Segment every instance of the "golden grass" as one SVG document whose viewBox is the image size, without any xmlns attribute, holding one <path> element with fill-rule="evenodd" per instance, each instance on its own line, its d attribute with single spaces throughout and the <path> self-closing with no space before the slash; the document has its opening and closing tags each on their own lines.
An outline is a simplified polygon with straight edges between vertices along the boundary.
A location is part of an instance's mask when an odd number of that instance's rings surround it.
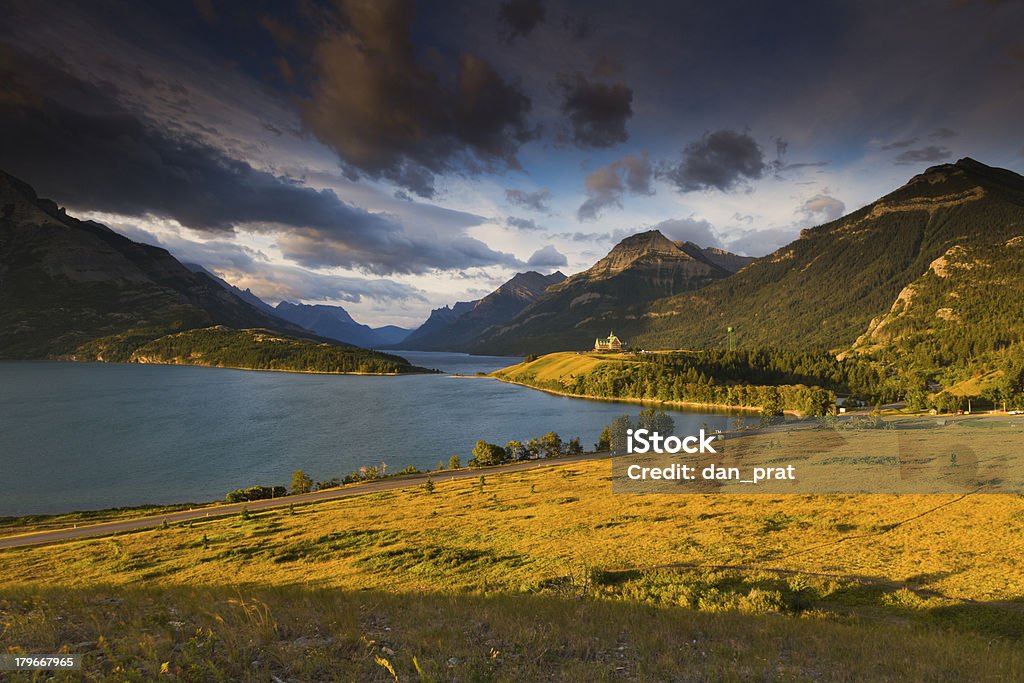
<svg viewBox="0 0 1024 683">
<path fill-rule="evenodd" d="M 1024 674 L 1024 658 L 1019 645 L 968 633 L 949 634 L 933 628 L 909 629 L 898 624 L 878 623 L 868 628 L 860 622 L 725 611 L 713 613 L 616 601 L 570 600 L 549 595 L 475 594 L 404 594 L 383 590 L 353 591 L 299 588 L 139 588 L 21 589 L 0 593 L 0 615 L 5 645 L 23 643 L 37 651 L 83 653 L 86 679 L 128 681 L 174 680 L 191 681 L 343 680 L 374 681 L 520 681 L 813 680 L 818 681 L 1019 680 Z M 80 680 L 77 676 L 57 676 L 57 680 Z"/>
<path fill-rule="evenodd" d="M 591 353 L 557 352 L 544 355 L 533 361 L 519 363 L 491 374 L 497 377 L 515 382 L 523 381 L 528 378 L 534 381 L 561 380 L 562 378 L 589 373 L 599 366 L 607 364 L 616 364 L 638 362 L 628 354 L 620 353 Z"/>
<path fill-rule="evenodd" d="M 269 585 L 300 584 L 358 589 L 379 587 L 382 580 L 393 590 L 462 590 L 483 587 L 518 590 L 586 568 L 641 569 L 676 563 L 747 566 L 838 574 L 923 585 L 956 599 L 1003 600 L 1024 596 L 1024 574 L 1017 571 L 1024 543 L 1024 497 L 1009 495 L 973 495 L 866 541 L 844 540 L 860 531 L 885 528 L 958 496 L 612 495 L 609 461 L 603 460 L 504 474 L 488 474 L 481 494 L 477 481 L 435 478 L 436 490 L 431 495 L 421 487 L 369 494 L 305 507 L 253 513 L 248 521 L 233 517 L 44 547 L 9 550 L 0 553 L 0 587 L 58 582 L 70 586 L 127 583 L 217 585 L 224 582 Z"/>
<path fill-rule="evenodd" d="M 417 678 L 415 656 L 426 680 L 469 680 L 733 679 L 1014 679 L 1022 676 L 1024 497 L 1014 495 L 826 496 L 798 495 L 628 495 L 611 493 L 611 463 L 603 459 L 519 472 L 487 473 L 485 481 L 436 479 L 433 494 L 421 486 L 278 510 L 51 546 L 0 551 L 0 628 L 4 646 L 40 652 L 89 641 L 105 658 L 91 660 L 97 676 L 145 680 L 164 662 L 183 680 L 267 680 L 267 673 L 310 681 L 333 671 L 344 680 L 394 680 L 375 658 L 387 659 L 402 680 Z M 107 596 L 124 601 L 105 608 Z"/>
</svg>

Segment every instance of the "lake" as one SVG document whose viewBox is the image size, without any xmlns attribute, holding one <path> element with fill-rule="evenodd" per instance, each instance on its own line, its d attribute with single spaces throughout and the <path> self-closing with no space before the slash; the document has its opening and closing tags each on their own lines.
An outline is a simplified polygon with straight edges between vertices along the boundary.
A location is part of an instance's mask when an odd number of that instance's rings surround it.
<svg viewBox="0 0 1024 683">
<path fill-rule="evenodd" d="M 0 515 L 51 513 L 153 503 L 195 502 L 222 499 L 229 490 L 255 485 L 289 484 L 292 472 L 300 468 L 316 480 L 341 477 L 364 465 L 387 463 L 390 472 L 412 465 L 425 470 L 457 453 L 465 464 L 477 439 L 503 444 L 512 439 L 524 441 L 554 430 L 567 440 L 578 435 L 589 451 L 604 425 L 623 412 L 638 413 L 639 405 L 565 398 L 485 378 L 426 375 L 387 377 L 298 374 L 179 366 L 40 362 L 2 362 L 0 368 Z M 417 365 L 470 375 L 506 367 L 519 359 L 426 352 L 396 352 Z M 724 429 L 732 418 L 728 414 L 671 411 L 678 434 L 695 433 L 703 424 Z"/>
</svg>

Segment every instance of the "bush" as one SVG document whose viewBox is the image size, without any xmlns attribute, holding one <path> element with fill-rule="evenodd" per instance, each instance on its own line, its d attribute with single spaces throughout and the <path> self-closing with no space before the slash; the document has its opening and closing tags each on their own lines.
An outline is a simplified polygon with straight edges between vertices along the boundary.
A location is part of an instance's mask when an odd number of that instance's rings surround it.
<svg viewBox="0 0 1024 683">
<path fill-rule="evenodd" d="M 230 492 L 226 495 L 225 499 L 227 503 L 232 503 L 245 502 L 287 496 L 286 488 L 282 486 L 264 487 L 266 486 L 253 486 L 245 489 L 237 489 Z"/>
</svg>

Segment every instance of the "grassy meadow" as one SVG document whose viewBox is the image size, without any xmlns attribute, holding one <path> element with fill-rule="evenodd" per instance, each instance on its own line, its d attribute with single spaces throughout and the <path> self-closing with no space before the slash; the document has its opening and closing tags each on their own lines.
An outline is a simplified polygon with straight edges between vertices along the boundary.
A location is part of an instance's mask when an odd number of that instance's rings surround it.
<svg viewBox="0 0 1024 683">
<path fill-rule="evenodd" d="M 160 675 L 187 680 L 517 680 L 546 678 L 560 680 L 707 680 L 1012 679 L 1024 677 L 1024 573 L 1024 497 L 1012 495 L 832 496 L 611 494 L 609 461 L 599 460 L 486 476 L 485 481 L 436 478 L 433 493 L 423 486 L 77 542 L 0 552 L 0 641 L 8 652 L 83 652 L 87 674 L 96 679 L 149 680 Z"/>
</svg>

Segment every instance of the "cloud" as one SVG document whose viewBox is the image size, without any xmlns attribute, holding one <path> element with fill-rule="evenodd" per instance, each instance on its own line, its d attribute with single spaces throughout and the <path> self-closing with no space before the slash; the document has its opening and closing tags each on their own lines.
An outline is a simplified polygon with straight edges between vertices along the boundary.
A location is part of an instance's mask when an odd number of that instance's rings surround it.
<svg viewBox="0 0 1024 683">
<path fill-rule="evenodd" d="M 648 152 L 644 151 L 639 156 L 627 155 L 589 174 L 585 180 L 585 187 L 588 197 L 577 211 L 577 219 L 581 221 L 597 219 L 604 210 L 612 206 L 622 208 L 622 201 L 626 193 L 637 195 L 648 195 L 653 194 L 651 183 L 653 171 Z"/>
<path fill-rule="evenodd" d="M 546 189 L 530 192 L 517 189 L 507 189 L 505 192 L 506 201 L 519 207 L 545 213 L 550 210 L 548 203 L 552 196 L 551 190 Z"/>
<path fill-rule="evenodd" d="M 624 69 L 622 55 L 619 50 L 613 48 L 599 54 L 593 70 L 595 75 L 607 78 L 612 78 L 620 75 Z"/>
<path fill-rule="evenodd" d="M 420 62 L 411 37 L 413 8 L 410 2 L 360 2 L 348 0 L 341 3 L 342 21 L 347 30 L 327 30 L 314 47 L 311 69 L 315 75 L 309 85 L 310 96 L 301 107 L 305 122 L 319 139 L 337 152 L 350 174 L 387 179 L 423 197 L 433 197 L 435 174 L 456 171 L 474 173 L 493 168 L 518 168 L 517 147 L 536 136 L 525 120 L 532 103 L 519 87 L 503 79 L 490 64 L 470 53 L 458 55 L 454 74 L 437 73 Z"/>
<path fill-rule="evenodd" d="M 943 127 L 934 129 L 927 137 L 935 139 L 947 139 L 959 135 L 956 131 Z"/>
<path fill-rule="evenodd" d="M 923 148 L 908 150 L 900 154 L 894 159 L 894 163 L 898 165 L 910 165 L 925 162 L 931 162 L 940 161 L 952 157 L 952 152 L 943 146 L 930 145 Z"/>
<path fill-rule="evenodd" d="M 725 240 L 725 248 L 732 252 L 742 255 L 759 257 L 771 253 L 793 241 L 797 237 L 799 232 L 797 228 L 769 228 L 767 229 L 745 231 L 738 236 Z"/>
<path fill-rule="evenodd" d="M 797 213 L 803 216 L 806 223 L 821 224 L 835 220 L 843 215 L 846 207 L 843 202 L 825 193 L 820 193 L 808 199 L 797 209 Z"/>
<path fill-rule="evenodd" d="M 199 264 L 241 289 L 250 288 L 258 297 L 273 303 L 285 299 L 361 302 L 365 299 L 385 303 L 401 301 L 426 301 L 424 294 L 413 286 L 388 279 L 369 279 L 321 273 L 290 265 L 270 263 L 262 252 L 243 245 L 219 239 L 206 241 L 191 240 L 176 234 L 156 234 L 136 225 L 107 219 L 106 223 L 131 239 L 165 248 L 182 262 Z"/>
<path fill-rule="evenodd" d="M 651 227 L 658 230 L 671 240 L 692 242 L 702 247 L 722 247 L 722 242 L 714 231 L 713 227 L 708 221 L 690 216 L 689 218 L 669 219 Z"/>
<path fill-rule="evenodd" d="M 568 232 L 555 234 L 553 237 L 563 240 L 572 241 L 580 243 L 591 243 L 618 242 L 630 235 L 635 234 L 638 230 L 618 228 L 609 232 L 600 233 Z"/>
<path fill-rule="evenodd" d="M 766 162 L 762 147 L 748 133 L 722 129 L 704 135 L 701 140 L 691 143 L 684 149 L 681 161 L 676 165 L 662 168 L 659 175 L 675 185 L 677 189 L 683 192 L 712 189 L 728 192 L 748 180 L 760 179 L 768 172 L 779 168 L 779 162 Z M 784 152 L 784 147 L 780 147 L 779 153 Z"/>
<path fill-rule="evenodd" d="M 880 145 L 879 149 L 885 151 L 907 148 L 915 144 L 920 139 L 917 137 L 900 140 Z"/>
<path fill-rule="evenodd" d="M 281 234 L 280 243 L 311 261 L 318 250 L 332 255 L 331 264 L 363 269 L 379 274 L 425 272 L 432 269 L 495 265 L 513 266 L 518 262 L 512 255 L 494 251 L 479 241 L 461 234 L 435 234 L 419 228 L 413 235 L 394 216 L 368 212 L 344 202 L 331 190 L 318 190 L 258 169 L 192 137 L 178 136 L 157 129 L 121 104 L 113 86 L 88 83 L 21 52 L 6 50 L 0 54 L 0 80 L 6 84 L 4 106 L 0 108 L 0 166 L 36 186 L 37 190 L 72 208 L 138 217 L 153 216 L 172 219 L 184 226 L 209 233 L 232 233 L 238 228 Z"/>
<path fill-rule="evenodd" d="M 528 230 L 533 231 L 544 230 L 544 228 L 536 223 L 533 219 L 527 219 L 516 217 L 506 217 L 506 225 L 509 227 L 521 230 Z"/>
<path fill-rule="evenodd" d="M 508 42 L 512 42 L 518 37 L 526 37 L 545 17 L 545 8 L 542 0 L 508 0 L 499 7 L 499 32 Z"/>
<path fill-rule="evenodd" d="M 480 240 L 466 236 L 456 236 L 443 239 L 425 233 L 413 235 L 406 233 L 383 240 L 370 251 L 339 237 L 332 230 L 302 229 L 289 231 L 278 236 L 277 245 L 285 257 L 309 268 L 361 268 L 378 275 L 395 273 L 418 274 L 431 271 L 499 265 L 512 268 L 521 266 L 522 262 L 511 254 L 494 250 Z"/>
<path fill-rule="evenodd" d="M 528 260 L 526 265 L 532 268 L 557 268 L 567 266 L 567 258 L 562 254 L 552 245 L 547 245 L 535 251 Z"/>
<path fill-rule="evenodd" d="M 626 122 L 632 115 L 632 89 L 620 82 L 609 84 L 589 81 L 584 75 L 578 73 L 572 76 L 562 76 L 559 81 L 563 91 L 562 112 L 568 116 L 572 127 L 572 139 L 577 146 L 583 148 L 608 148 L 627 140 Z"/>
</svg>

